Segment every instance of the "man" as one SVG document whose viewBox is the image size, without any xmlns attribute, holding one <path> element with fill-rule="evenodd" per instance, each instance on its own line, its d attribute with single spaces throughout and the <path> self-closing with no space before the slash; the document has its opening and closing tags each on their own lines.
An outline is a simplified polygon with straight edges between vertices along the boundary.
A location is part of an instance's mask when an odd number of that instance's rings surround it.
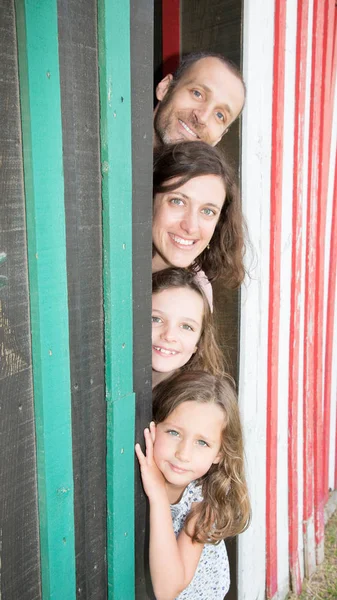
<svg viewBox="0 0 337 600">
<path fill-rule="evenodd" d="M 241 74 L 235 65 L 218 54 L 209 53 L 189 54 L 178 68 L 174 75 L 170 74 L 160 81 L 156 89 L 156 94 L 158 101 L 154 114 L 154 146 L 187 140 L 194 141 L 203 141 L 214 147 L 219 142 L 230 126 L 240 114 L 243 108 L 245 99 L 245 87 Z"/>
</svg>

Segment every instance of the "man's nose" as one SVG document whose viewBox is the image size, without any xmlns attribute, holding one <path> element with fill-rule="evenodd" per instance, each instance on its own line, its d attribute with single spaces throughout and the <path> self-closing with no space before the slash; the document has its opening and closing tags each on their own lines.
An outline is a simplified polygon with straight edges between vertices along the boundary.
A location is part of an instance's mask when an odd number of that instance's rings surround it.
<svg viewBox="0 0 337 600">
<path fill-rule="evenodd" d="M 212 110 L 211 106 L 207 105 L 203 105 L 198 108 L 193 109 L 193 113 L 198 123 L 201 124 L 206 125 L 210 117 Z"/>
</svg>

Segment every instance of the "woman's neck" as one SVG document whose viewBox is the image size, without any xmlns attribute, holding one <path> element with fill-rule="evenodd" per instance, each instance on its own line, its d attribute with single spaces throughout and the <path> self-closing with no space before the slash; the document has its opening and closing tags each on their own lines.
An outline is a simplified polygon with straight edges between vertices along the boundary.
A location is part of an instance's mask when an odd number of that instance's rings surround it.
<svg viewBox="0 0 337 600">
<path fill-rule="evenodd" d="M 161 256 L 161 255 L 156 252 L 152 259 L 152 273 L 153 273 L 169 268 L 171 265 L 166 262 Z"/>
<path fill-rule="evenodd" d="M 152 370 L 152 389 L 158 384 L 162 381 L 166 379 L 172 375 L 174 371 L 169 372 L 165 372 L 165 373 Z"/>
</svg>

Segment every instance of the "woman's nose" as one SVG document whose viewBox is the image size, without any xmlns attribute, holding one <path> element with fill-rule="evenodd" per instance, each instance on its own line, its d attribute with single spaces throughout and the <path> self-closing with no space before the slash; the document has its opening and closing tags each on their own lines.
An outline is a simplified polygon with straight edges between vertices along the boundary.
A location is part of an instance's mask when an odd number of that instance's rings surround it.
<svg viewBox="0 0 337 600">
<path fill-rule="evenodd" d="M 182 230 L 186 232 L 188 235 L 192 235 L 196 233 L 199 229 L 198 216 L 196 212 L 192 211 L 189 212 L 189 213 L 185 215 L 183 220 L 181 222 L 181 226 Z"/>
</svg>

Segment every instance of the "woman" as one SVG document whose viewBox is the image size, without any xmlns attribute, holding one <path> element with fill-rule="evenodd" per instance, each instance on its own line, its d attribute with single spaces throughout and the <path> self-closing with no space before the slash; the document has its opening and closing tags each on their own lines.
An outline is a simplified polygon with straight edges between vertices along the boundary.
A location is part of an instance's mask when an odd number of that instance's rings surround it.
<svg viewBox="0 0 337 600">
<path fill-rule="evenodd" d="M 153 228 L 153 257 L 152 268 L 153 272 L 174 266 L 188 268 L 211 281 L 221 278 L 228 288 L 236 288 L 242 283 L 245 273 L 243 262 L 244 246 L 244 225 L 239 196 L 233 170 L 219 151 L 202 142 L 185 142 L 165 147 L 154 157 L 153 185 L 154 191 Z"/>
</svg>

